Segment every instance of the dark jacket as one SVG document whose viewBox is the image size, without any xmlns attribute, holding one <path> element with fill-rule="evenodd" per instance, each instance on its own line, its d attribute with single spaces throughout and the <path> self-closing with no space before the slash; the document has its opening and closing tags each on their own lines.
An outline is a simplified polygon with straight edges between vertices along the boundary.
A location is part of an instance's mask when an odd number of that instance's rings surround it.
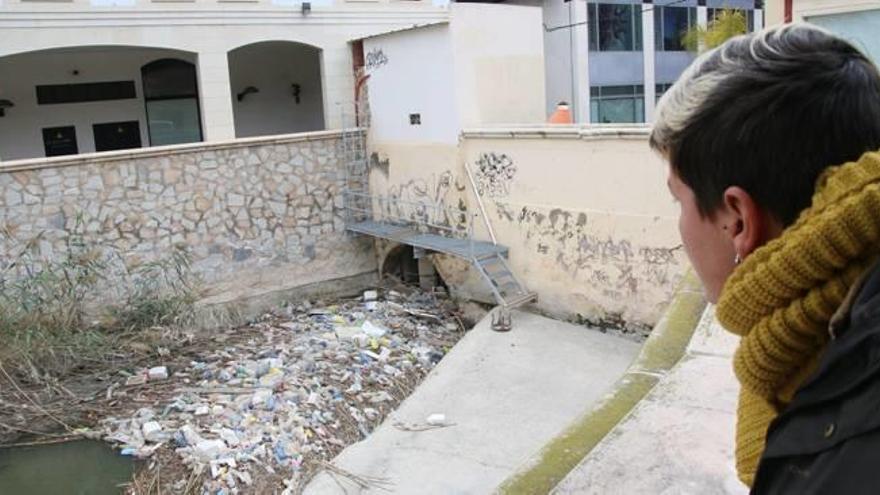
<svg viewBox="0 0 880 495">
<path fill-rule="evenodd" d="M 816 373 L 798 390 L 789 406 L 769 427 L 766 447 L 758 468 L 752 490 L 753 494 L 880 494 L 880 265 L 874 265 L 853 295 L 849 309 L 839 323 L 834 325 L 833 338 L 821 359 Z"/>
</svg>

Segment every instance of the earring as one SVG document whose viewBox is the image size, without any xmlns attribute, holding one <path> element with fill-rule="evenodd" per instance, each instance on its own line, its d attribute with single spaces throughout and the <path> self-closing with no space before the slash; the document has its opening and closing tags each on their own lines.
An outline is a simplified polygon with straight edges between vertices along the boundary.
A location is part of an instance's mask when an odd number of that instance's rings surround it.
<svg viewBox="0 0 880 495">
<path fill-rule="evenodd" d="M 740 254 L 738 252 L 735 256 L 734 260 L 734 264 L 737 265 L 738 265 L 742 262 L 742 258 Z"/>
</svg>

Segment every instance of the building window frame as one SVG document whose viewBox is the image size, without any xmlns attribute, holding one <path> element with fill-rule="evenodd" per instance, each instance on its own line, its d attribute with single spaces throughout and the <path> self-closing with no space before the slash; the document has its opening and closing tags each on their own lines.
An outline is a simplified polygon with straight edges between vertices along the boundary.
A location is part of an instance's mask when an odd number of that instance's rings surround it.
<svg viewBox="0 0 880 495">
<path fill-rule="evenodd" d="M 655 104 L 659 102 L 661 98 L 665 93 L 667 91 L 674 85 L 674 81 L 669 83 L 659 83 L 655 84 Z"/>
<path fill-rule="evenodd" d="M 588 50 L 594 52 L 638 52 L 643 50 L 642 15 L 642 3 L 624 4 L 593 2 L 587 2 L 588 39 Z M 615 15 L 623 14 L 622 18 L 629 17 L 630 32 L 615 40 L 618 44 L 614 44 L 601 34 L 607 31 L 608 27 L 604 26 L 605 30 L 600 30 L 600 20 Z M 621 9 L 629 10 L 625 15 Z"/>
<path fill-rule="evenodd" d="M 640 84 L 635 85 L 621 85 L 591 86 L 590 91 L 590 111 L 591 123 L 645 123 L 645 109 L 644 86 Z M 620 119 L 608 120 L 608 115 L 626 116 Z M 630 108 L 625 107 L 630 102 Z"/>
<path fill-rule="evenodd" d="M 141 68 L 141 79 L 147 127 L 147 136 L 151 146 L 156 145 L 150 110 L 152 103 L 159 103 L 173 101 L 179 101 L 183 103 L 190 102 L 194 104 L 193 112 L 195 116 L 197 133 L 197 140 L 193 141 L 188 140 L 179 142 L 204 142 L 204 131 L 202 123 L 201 104 L 199 96 L 198 82 L 195 64 L 188 61 L 176 58 L 161 58 L 145 64 Z M 165 69 L 176 69 L 186 75 L 185 86 L 181 88 L 177 88 L 172 91 L 165 91 L 160 94 L 154 94 L 155 89 L 148 84 L 151 72 L 156 71 L 161 71 Z"/>
<path fill-rule="evenodd" d="M 655 51 L 660 52 L 682 52 L 687 50 L 682 42 L 682 38 L 688 30 L 697 25 L 697 7 L 669 6 L 658 6 L 654 7 L 654 17 Z M 667 44 L 666 33 L 666 17 L 671 12 L 679 12 L 682 11 L 687 11 L 687 26 L 684 31 L 677 32 L 676 43 L 673 47 Z"/>
</svg>

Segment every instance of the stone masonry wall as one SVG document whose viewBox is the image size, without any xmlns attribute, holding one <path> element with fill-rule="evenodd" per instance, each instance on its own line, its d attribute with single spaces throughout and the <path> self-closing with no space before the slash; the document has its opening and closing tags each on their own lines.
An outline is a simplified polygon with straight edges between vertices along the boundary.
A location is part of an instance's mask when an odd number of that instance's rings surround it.
<svg viewBox="0 0 880 495">
<path fill-rule="evenodd" d="M 72 231 L 82 232 L 88 242 L 113 248 L 131 265 L 168 256 L 176 246 L 183 246 L 191 253 L 194 270 L 204 282 L 206 302 L 218 302 L 363 274 L 377 269 L 371 241 L 344 233 L 342 193 L 345 182 L 338 132 L 321 132 L 209 144 L 187 145 L 60 158 L 0 163 L 0 269 L 9 265 L 29 243 L 37 256 L 48 260 L 61 254 Z"/>
</svg>

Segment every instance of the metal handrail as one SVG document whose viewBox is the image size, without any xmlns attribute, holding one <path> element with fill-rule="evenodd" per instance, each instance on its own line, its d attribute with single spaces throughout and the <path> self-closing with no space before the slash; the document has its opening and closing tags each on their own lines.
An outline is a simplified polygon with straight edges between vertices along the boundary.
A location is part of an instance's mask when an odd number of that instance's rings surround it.
<svg viewBox="0 0 880 495">
<path fill-rule="evenodd" d="M 476 199 L 483 218 L 484 222 L 493 244 L 497 246 L 497 239 L 488 217 L 486 211 L 482 198 L 479 192 L 473 175 L 467 162 L 464 162 L 464 168 L 470 183 L 473 194 Z"/>
<path fill-rule="evenodd" d="M 433 204 L 425 202 L 411 201 L 379 195 L 349 191 L 341 193 L 346 196 L 369 200 L 370 208 L 354 206 L 350 200 L 345 203 L 347 208 L 354 212 L 367 214 L 375 221 L 376 211 L 381 219 L 392 220 L 429 227 L 458 234 L 471 231 L 470 225 L 473 221 L 466 212 L 443 205 Z M 448 223 L 438 223 L 434 220 L 442 215 L 446 219 L 452 219 L 464 217 L 462 222 Z M 412 216 L 405 216 L 395 212 L 404 211 L 408 207 Z"/>
<path fill-rule="evenodd" d="M 410 225 L 420 232 L 429 230 L 451 238 L 459 238 L 466 236 L 469 247 L 470 258 L 475 259 L 474 233 L 475 214 L 441 204 L 407 200 L 352 190 L 353 187 L 359 188 L 368 187 L 364 185 L 369 174 L 367 140 L 364 131 L 369 125 L 369 106 L 355 101 L 353 105 L 340 104 L 341 118 L 340 122 L 343 129 L 341 145 L 345 172 L 345 187 L 342 192 L 344 217 L 347 224 L 353 223 L 356 217 L 364 220 L 385 221 Z M 354 117 L 354 127 L 346 126 L 350 117 Z M 494 241 L 494 234 L 489 227 L 492 236 Z"/>
<path fill-rule="evenodd" d="M 459 238 L 464 234 L 469 245 L 469 251 L 471 259 L 475 257 L 474 234 L 475 215 L 448 206 L 424 202 L 403 200 L 403 199 L 346 190 L 342 194 L 349 198 L 358 198 L 369 200 L 369 206 L 357 207 L 350 199 L 344 202 L 346 209 L 351 213 L 363 214 L 368 220 L 389 222 L 412 226 L 421 231 L 432 229 L 436 232 L 454 238 Z M 454 219 L 461 218 L 461 222 L 449 223 L 438 223 L 435 219 L 442 215 L 446 219 Z M 407 207 L 411 208 L 411 214 L 407 216 L 400 213 Z"/>
</svg>

